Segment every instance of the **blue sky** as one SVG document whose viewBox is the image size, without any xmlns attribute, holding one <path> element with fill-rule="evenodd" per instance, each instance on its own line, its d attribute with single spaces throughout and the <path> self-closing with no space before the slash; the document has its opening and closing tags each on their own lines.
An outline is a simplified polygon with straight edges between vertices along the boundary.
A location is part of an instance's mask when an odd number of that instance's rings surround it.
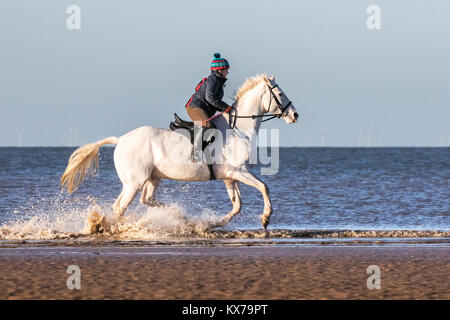
<svg viewBox="0 0 450 320">
<path fill-rule="evenodd" d="M 119 136 L 139 126 L 148 125 L 167 128 L 174 111 L 186 117 L 184 107 L 198 81 L 209 74 L 209 65 L 214 52 L 219 52 L 232 63 L 225 93 L 225 101 L 230 102 L 234 92 L 247 77 L 264 72 L 275 75 L 277 82 L 293 102 L 302 118 L 299 124 L 287 126 L 282 120 L 274 120 L 263 127 L 280 129 L 281 146 L 448 146 L 450 135 L 450 21 L 448 17 L 450 2 L 443 0 L 354 1 L 350 0 L 288 1 L 181 1 L 49 0 L 45 1 L 3 0 L 0 4 L 0 146 L 48 146 L 79 145 L 112 135 Z M 370 30 L 366 27 L 367 7 L 373 4 L 381 8 L 381 30 Z M 66 8 L 73 3 L 81 8 L 81 30 L 68 30 Z"/>
</svg>

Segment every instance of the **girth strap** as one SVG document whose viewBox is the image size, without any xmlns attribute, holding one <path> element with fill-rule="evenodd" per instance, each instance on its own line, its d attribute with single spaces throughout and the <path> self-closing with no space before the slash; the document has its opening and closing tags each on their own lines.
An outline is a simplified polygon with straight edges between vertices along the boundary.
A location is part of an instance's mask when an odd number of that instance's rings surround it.
<svg viewBox="0 0 450 320">
<path fill-rule="evenodd" d="M 213 165 L 212 164 L 208 164 L 208 168 L 210 172 L 210 180 L 216 180 L 213 168 Z"/>
</svg>

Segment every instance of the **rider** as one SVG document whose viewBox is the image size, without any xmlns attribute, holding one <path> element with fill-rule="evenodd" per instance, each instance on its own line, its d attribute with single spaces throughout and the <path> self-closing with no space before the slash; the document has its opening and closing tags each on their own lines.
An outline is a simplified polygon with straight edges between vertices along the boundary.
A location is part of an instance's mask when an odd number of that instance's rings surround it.
<svg viewBox="0 0 450 320">
<path fill-rule="evenodd" d="M 229 68 L 229 64 L 227 60 L 221 57 L 220 53 L 215 53 L 214 58 L 211 63 L 211 74 L 206 78 L 201 81 L 197 87 L 195 92 L 186 105 L 186 110 L 190 118 L 199 126 L 201 122 L 201 128 L 200 133 L 195 136 L 194 147 L 200 144 L 198 142 L 203 140 L 203 134 L 206 129 L 213 128 L 211 121 L 206 121 L 214 115 L 216 111 L 227 112 L 231 111 L 231 106 L 222 101 L 224 94 L 224 88 L 228 73 Z M 194 151 L 193 158 L 196 163 L 201 159 L 198 151 Z M 206 145 L 202 144 L 202 150 Z"/>
</svg>

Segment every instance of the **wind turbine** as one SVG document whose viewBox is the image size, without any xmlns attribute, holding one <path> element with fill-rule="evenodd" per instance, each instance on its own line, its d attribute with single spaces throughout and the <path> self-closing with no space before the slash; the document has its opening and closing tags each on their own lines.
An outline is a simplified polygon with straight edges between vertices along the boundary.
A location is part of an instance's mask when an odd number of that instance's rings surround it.
<svg viewBox="0 0 450 320">
<path fill-rule="evenodd" d="M 361 147 L 361 142 L 363 130 L 362 126 L 360 126 L 360 128 L 358 138 L 358 147 Z"/>
<path fill-rule="evenodd" d="M 13 131 L 17 134 L 18 138 L 18 146 L 21 147 L 22 147 L 22 142 L 24 133 L 28 130 L 19 130 L 13 129 Z"/>
<path fill-rule="evenodd" d="M 368 138 L 367 146 L 370 147 L 371 145 L 371 136 L 373 129 L 373 125 L 371 125 L 368 131 L 368 135 L 367 140 Z"/>
<path fill-rule="evenodd" d="M 322 129 L 321 127 L 317 127 L 317 129 L 321 134 L 321 147 L 324 147 L 325 139 L 325 135 L 332 130 L 332 128 L 328 128 Z"/>
<path fill-rule="evenodd" d="M 69 146 L 72 147 L 73 145 L 73 133 L 74 129 L 73 128 L 73 124 L 71 124 L 69 130 Z"/>
</svg>

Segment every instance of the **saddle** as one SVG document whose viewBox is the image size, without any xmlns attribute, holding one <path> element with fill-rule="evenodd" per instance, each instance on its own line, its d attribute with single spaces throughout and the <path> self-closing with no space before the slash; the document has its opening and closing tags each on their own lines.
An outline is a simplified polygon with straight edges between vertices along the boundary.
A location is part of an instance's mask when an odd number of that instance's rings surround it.
<svg viewBox="0 0 450 320">
<path fill-rule="evenodd" d="M 194 130 L 194 122 L 190 121 L 186 121 L 182 119 L 175 113 L 174 112 L 175 121 L 171 122 L 169 126 L 170 130 L 175 131 L 178 129 L 185 129 L 189 131 L 191 143 L 194 148 L 194 141 L 197 139 L 201 138 L 202 144 L 202 152 L 210 143 L 214 142 L 215 138 L 216 137 L 212 136 L 205 141 L 203 141 L 203 136 L 206 130 L 201 129 L 201 133 L 202 137 L 195 137 Z M 214 170 L 213 172 L 212 164 L 208 164 L 208 166 L 210 173 L 211 180 L 215 180 Z M 215 128 L 215 127 L 212 123 L 212 127 Z"/>
<path fill-rule="evenodd" d="M 191 139 L 191 142 L 193 145 L 194 141 L 194 122 L 190 121 L 186 121 L 182 119 L 175 113 L 174 112 L 175 121 L 171 122 L 169 126 L 172 131 L 174 131 L 178 129 L 185 129 L 189 131 Z M 203 141 L 203 145 L 202 148 L 204 151 L 204 148 L 215 140 L 214 136 L 211 137 L 211 138 L 206 141 Z M 211 122 L 212 128 L 216 128 L 215 127 Z"/>
<path fill-rule="evenodd" d="M 186 121 L 182 119 L 175 113 L 174 112 L 175 121 L 171 122 L 170 123 L 170 128 L 173 132 L 174 131 L 178 129 L 186 129 L 190 132 L 191 136 L 191 143 L 193 143 L 193 139 L 194 123 L 191 121 Z"/>
</svg>

